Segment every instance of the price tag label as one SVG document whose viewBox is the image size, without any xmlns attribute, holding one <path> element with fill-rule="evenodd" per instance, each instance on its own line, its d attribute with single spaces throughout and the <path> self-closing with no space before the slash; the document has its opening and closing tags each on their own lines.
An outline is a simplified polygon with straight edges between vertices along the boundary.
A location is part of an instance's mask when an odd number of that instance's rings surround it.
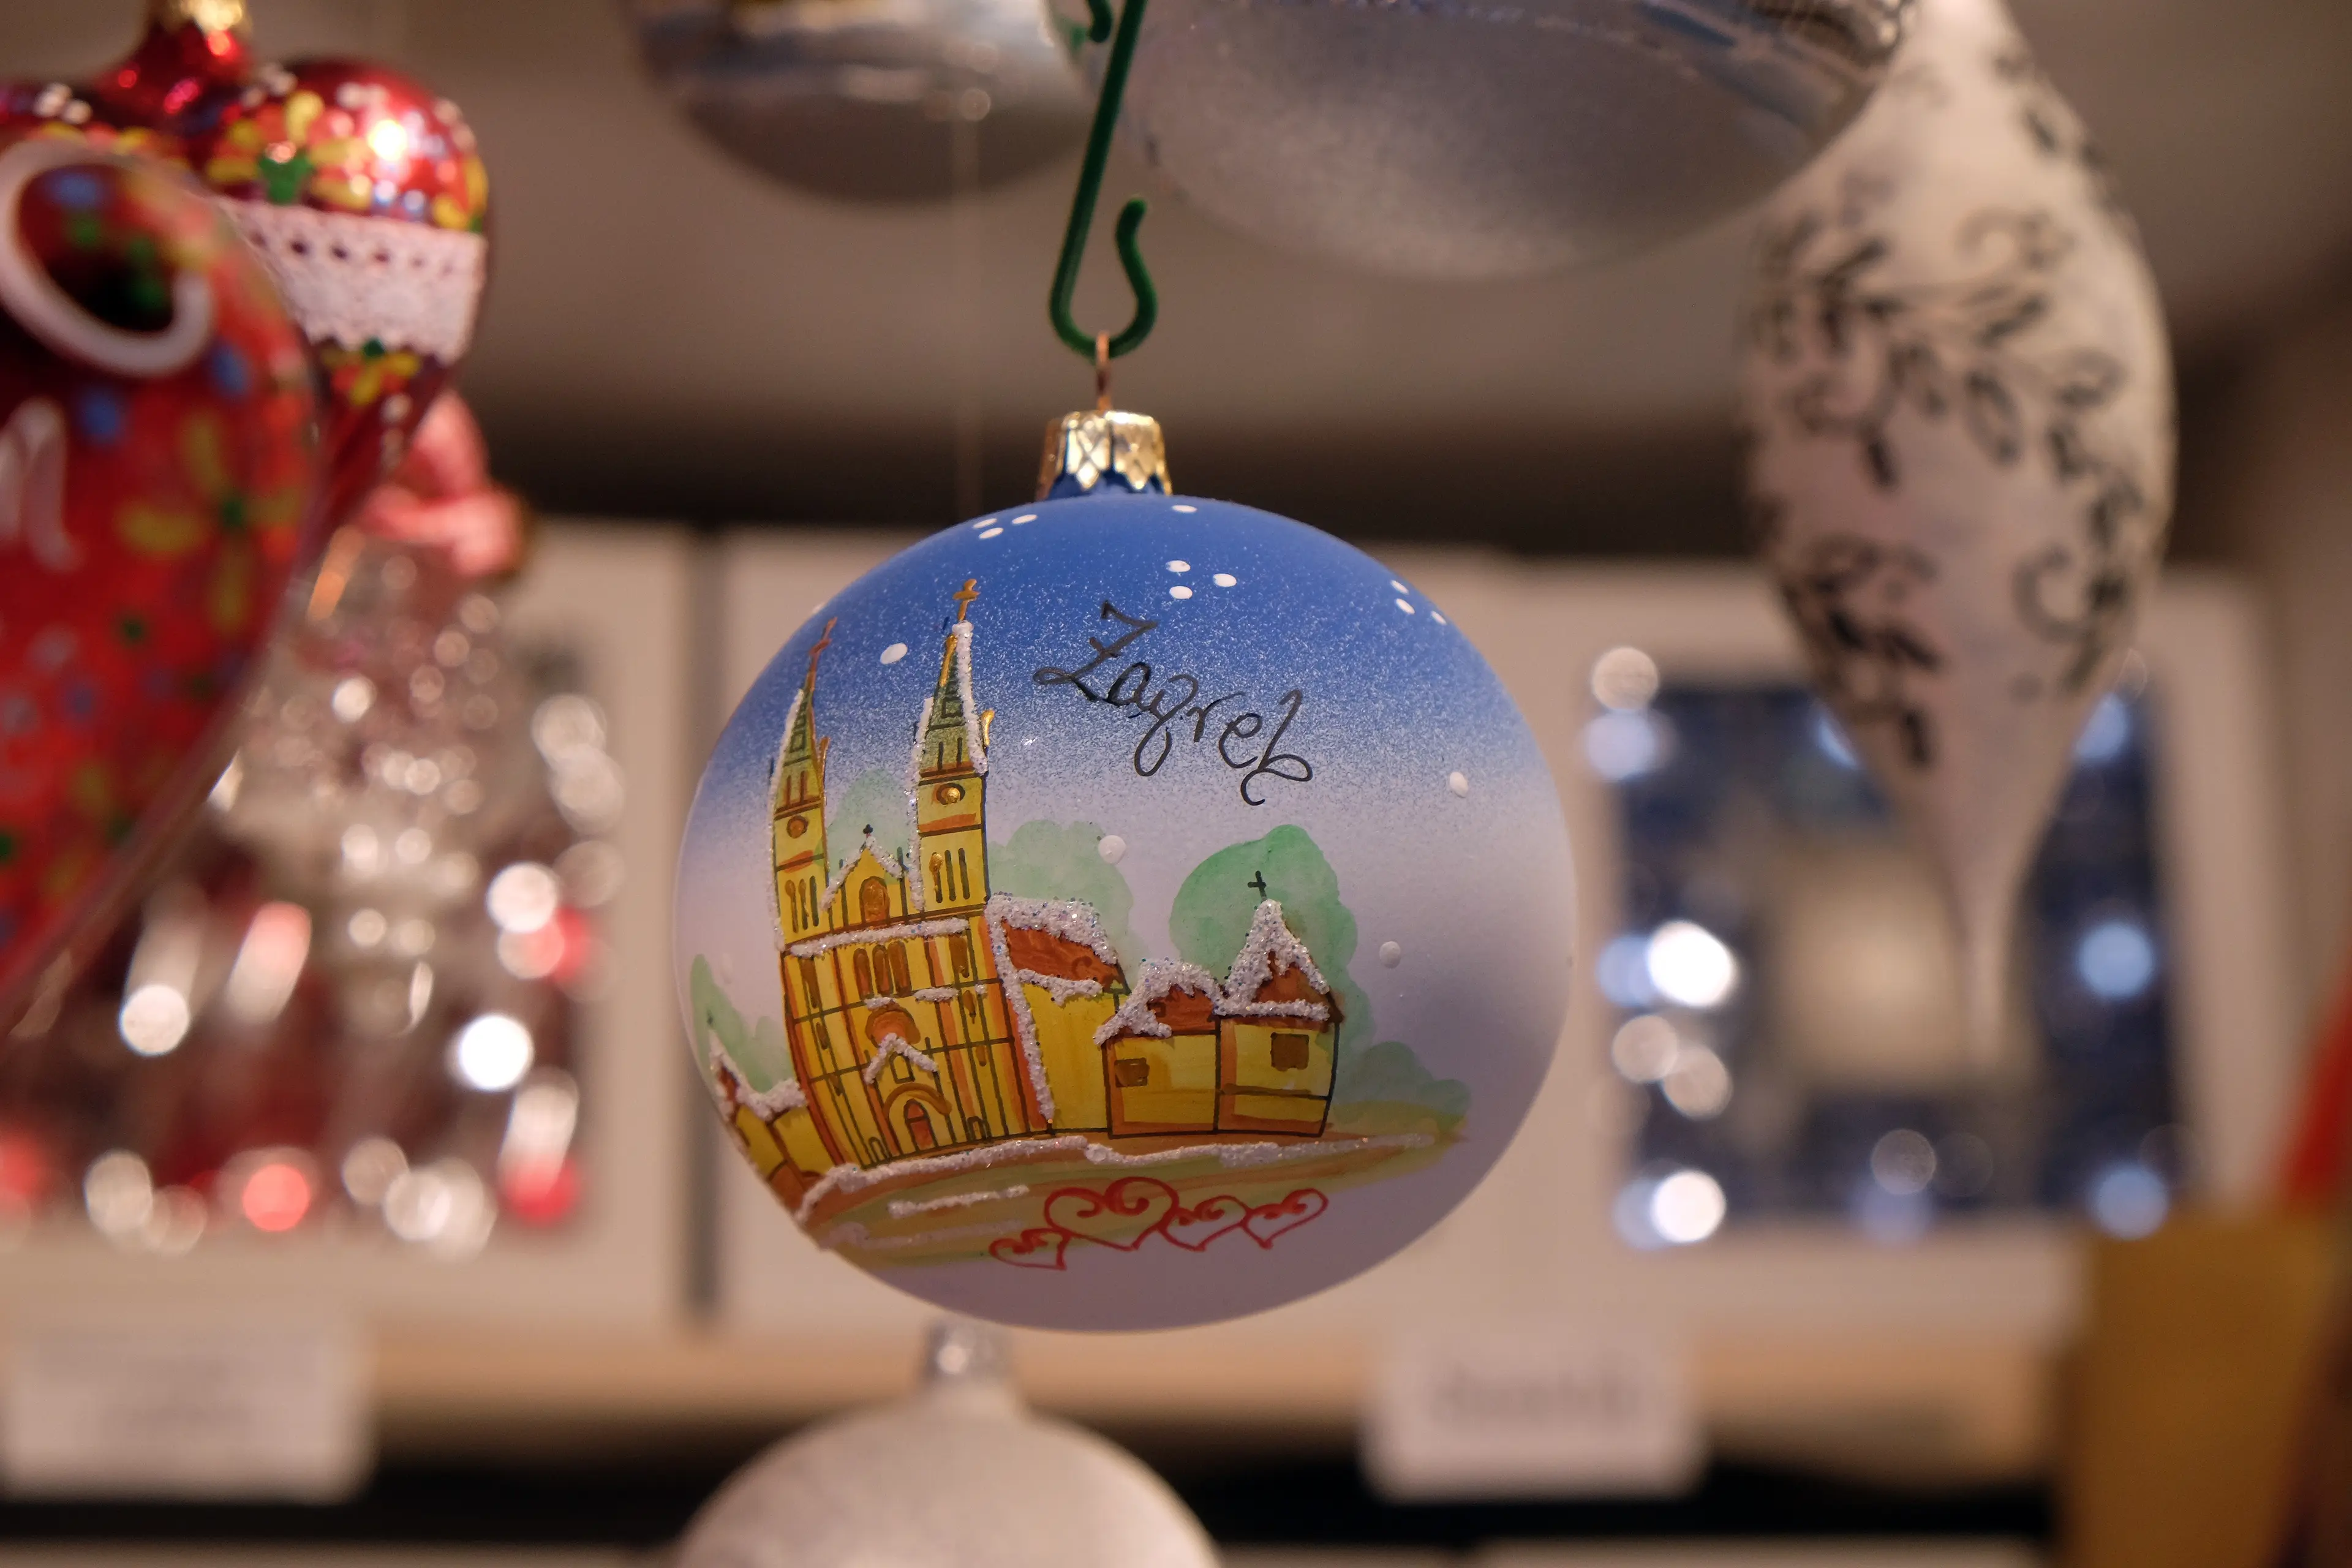
<svg viewBox="0 0 2352 1568">
<path fill-rule="evenodd" d="M 1391 1499 L 1412 1500 L 1677 1493 L 1692 1485 L 1704 1460 L 1704 1437 L 1680 1349 L 1646 1333 L 1558 1326 L 1466 1326 L 1458 1333 L 1412 1335 L 1391 1343 L 1381 1362 L 1365 1415 L 1364 1460 L 1374 1487 Z"/>
<path fill-rule="evenodd" d="M 0 1479 L 18 1496 L 334 1500 L 350 1495 L 364 1482 L 373 1463 L 366 1362 L 357 1335 L 343 1324 L 280 1318 L 158 1319 L 16 1324 L 11 1332 L 5 1400 L 0 1400 Z"/>
</svg>

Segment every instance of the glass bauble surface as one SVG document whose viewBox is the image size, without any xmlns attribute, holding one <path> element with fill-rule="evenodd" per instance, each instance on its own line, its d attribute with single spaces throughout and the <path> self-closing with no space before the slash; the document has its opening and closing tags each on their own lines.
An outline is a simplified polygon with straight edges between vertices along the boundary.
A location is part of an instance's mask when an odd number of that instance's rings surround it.
<svg viewBox="0 0 2352 1568">
<path fill-rule="evenodd" d="M 311 346 L 322 396 L 322 438 L 330 469 L 323 514 L 338 523 L 397 465 L 427 410 L 469 353 L 489 266 L 489 184 L 473 132 L 456 104 L 411 78 L 367 61 L 313 59 L 262 67 L 206 137 L 191 147 L 192 162 L 270 269 Z"/>
<path fill-rule="evenodd" d="M 1902 32 L 1906 0 L 1545 0 L 1507 7 L 1360 5 L 1339 0 L 1151 0 L 1126 97 L 1123 121 L 1138 149 L 1198 207 L 1221 221 L 1276 246 L 1374 270 L 1430 278 L 1475 279 L 1530 274 L 1623 255 L 1695 229 L 1756 200 L 1805 163 L 1854 117 L 1884 75 Z"/>
<path fill-rule="evenodd" d="M 935 1330 L 928 1383 L 911 1397 L 822 1423 L 769 1450 L 732 1478 L 698 1515 L 677 1549 L 677 1568 L 1214 1568 L 1217 1554 L 1198 1521 L 1161 1480 L 1131 1457 L 1091 1432 L 1030 1412 L 992 1358 L 1003 1353 L 992 1336 L 972 1324 L 945 1324 Z"/>
<path fill-rule="evenodd" d="M 838 197 L 887 201 L 936 200 L 1013 180 L 1058 157 L 1082 139 L 1090 113 L 1088 96 L 1048 30 L 1048 17 L 1036 0 L 624 0 L 648 72 L 698 129 L 730 154 L 783 184 Z"/>
<path fill-rule="evenodd" d="M 1566 1000 L 1573 907 L 1569 846 L 1554 786 L 1533 737 L 1490 668 L 1437 604 L 1359 551 L 1300 523 L 1225 502 L 1144 492 L 1049 500 L 976 519 L 908 550 L 823 605 L 763 672 L 726 728 L 697 795 L 679 865 L 675 963 L 698 1064 L 740 1147 L 815 1240 L 908 1292 L 975 1316 L 1060 1328 L 1128 1329 L 1209 1321 L 1277 1305 L 1347 1279 L 1400 1249 L 1455 1205 L 1503 1152 L 1544 1079 Z"/>
<path fill-rule="evenodd" d="M 1744 377 L 1749 486 L 1759 546 L 1803 637 L 1817 684 L 1878 783 L 1942 877 L 1959 935 L 1971 1037 L 1986 1068 L 2015 1060 L 2008 979 L 2019 889 L 2073 764 L 2076 737 L 2127 658 L 2137 614 L 2155 580 L 2175 492 L 2174 394 L 2164 315 L 2135 226 L 2090 136 L 2040 70 L 2000 0 L 1922 0 L 1895 78 L 1851 134 L 1771 202 L 1752 280 Z"/>
<path fill-rule="evenodd" d="M 30 981 L 76 933 L 102 936 L 100 910 L 218 772 L 217 741 L 256 655 L 267 643 L 284 586 L 313 554 L 314 409 L 299 337 L 268 275 L 208 203 L 158 161 L 101 152 L 68 129 L 0 136 L 0 1024 L 11 1022 Z"/>
</svg>

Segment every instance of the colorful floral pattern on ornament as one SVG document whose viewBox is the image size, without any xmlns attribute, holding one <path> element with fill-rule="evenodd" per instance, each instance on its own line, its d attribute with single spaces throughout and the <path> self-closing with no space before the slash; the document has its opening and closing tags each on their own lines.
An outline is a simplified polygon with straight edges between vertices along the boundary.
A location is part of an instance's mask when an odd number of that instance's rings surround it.
<svg viewBox="0 0 2352 1568">
<path fill-rule="evenodd" d="M 47 327 L 43 347 L 0 355 L 0 970 L 66 920 L 150 808 L 169 793 L 238 684 L 297 559 L 312 479 L 309 375 L 301 344 L 261 272 L 210 206 L 155 168 L 60 157 L 39 133 L 0 149 L 15 258 L 0 291 L 12 316 L 34 315 Z"/>
<path fill-rule="evenodd" d="M 428 110 L 401 106 L 384 82 L 346 79 L 313 89 L 279 68 L 268 68 L 241 102 L 247 113 L 230 121 L 204 165 L 206 181 L 226 195 L 286 206 L 307 201 L 346 213 L 402 217 L 459 232 L 479 232 L 487 211 L 488 178 L 470 129 L 446 100 Z"/>
</svg>

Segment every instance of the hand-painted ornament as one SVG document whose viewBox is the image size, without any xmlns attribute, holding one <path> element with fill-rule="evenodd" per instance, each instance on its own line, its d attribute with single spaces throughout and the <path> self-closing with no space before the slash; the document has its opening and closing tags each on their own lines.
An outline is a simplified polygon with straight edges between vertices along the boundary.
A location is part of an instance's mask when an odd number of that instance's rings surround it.
<svg viewBox="0 0 2352 1568">
<path fill-rule="evenodd" d="M 1126 1453 L 1083 1429 L 1031 1414 L 1005 1376 L 1000 1345 L 975 1324 L 942 1324 L 934 1333 L 925 1386 L 908 1399 L 826 1422 L 772 1448 L 731 1479 L 699 1514 L 678 1548 L 678 1568 L 1215 1568 L 1216 1553 L 1199 1523 L 1160 1479 Z"/>
<path fill-rule="evenodd" d="M 188 142 L 204 137 L 249 80 L 251 67 L 243 0 L 148 0 L 146 30 L 133 52 L 93 80 L 79 86 L 57 82 L 0 86 L 0 125 L 45 127 L 120 151 L 142 153 L 184 163 Z"/>
<path fill-rule="evenodd" d="M 328 518 L 340 521 L 396 465 L 417 426 L 468 351 L 488 269 L 487 178 L 472 132 L 454 104 L 395 72 L 357 61 L 315 60 L 264 68 L 194 154 L 198 169 L 268 266 L 313 349 L 323 390 Z"/>
<path fill-rule="evenodd" d="M 1744 402 L 1758 543 L 1796 621 L 1824 697 L 1942 875 L 1955 914 L 1974 1037 L 1988 1061 L 2000 1048 L 2015 901 L 2089 711 L 2117 673 L 2159 556 L 2174 489 L 2173 398 L 2160 306 L 2129 217 L 2080 123 L 2042 77 L 1998 0 L 1923 0 L 1894 77 L 1856 128 L 1770 204 L 1749 304 Z"/>
<path fill-rule="evenodd" d="M 1486 1173 L 1516 1131 L 1545 1074 L 1566 1000 L 1572 910 L 1570 852 L 1554 787 L 1528 727 L 1475 647 L 1424 594 L 1329 535 L 1263 511 L 1168 493 L 1157 426 L 1133 416 L 1086 414 L 1063 422 L 1040 502 L 981 518 L 918 544 L 835 597 L 788 642 L 735 712 L 702 779 L 683 846 L 674 942 L 697 1059 L 738 1143 L 812 1237 L 913 1294 L 978 1316 L 1056 1328 L 1147 1328 L 1231 1318 L 1308 1294 L 1371 1267 L 1437 1221 Z"/>
<path fill-rule="evenodd" d="M 301 342 L 264 272 L 209 204 L 157 164 L 34 132 L 0 140 L 0 1018 L 21 1010 L 30 981 L 78 934 L 218 768 L 214 738 L 273 626 L 282 589 L 305 559 L 314 483 L 311 400 Z"/>
<path fill-rule="evenodd" d="M 1880 79 L 1901 36 L 1907 0 L 1542 0 L 1519 7 L 1360 5 L 1328 0 L 1152 0 L 1126 97 L 1125 123 L 1152 163 L 1205 213 L 1283 247 L 1385 272 L 1458 279 L 1528 274 L 1619 256 L 1693 230 L 1759 197 L 1810 158 L 1854 116 Z"/>
<path fill-rule="evenodd" d="M 1016 179 L 1061 155 L 1083 135 L 1088 107 L 1075 73 L 1049 33 L 1047 13 L 1034 0 L 915 0 L 845 5 L 840 0 L 625 0 L 647 69 L 700 131 L 730 153 L 774 180 L 829 195 L 886 201 L 935 200 Z"/>
</svg>

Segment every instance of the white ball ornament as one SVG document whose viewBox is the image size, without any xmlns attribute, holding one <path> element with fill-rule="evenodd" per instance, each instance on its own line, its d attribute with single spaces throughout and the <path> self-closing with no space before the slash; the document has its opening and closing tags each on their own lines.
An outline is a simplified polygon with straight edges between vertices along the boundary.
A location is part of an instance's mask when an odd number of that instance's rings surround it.
<svg viewBox="0 0 2352 1568">
<path fill-rule="evenodd" d="M 1167 494 L 1156 426 L 1121 414 L 1066 420 L 1046 500 L 979 518 L 918 544 L 835 596 L 784 647 L 730 719 L 698 789 L 681 854 L 675 955 L 698 1060 L 738 1145 L 814 1240 L 908 1292 L 971 1315 L 1053 1328 L 1130 1329 L 1205 1322 L 1276 1306 L 1345 1279 L 1401 1248 L 1454 1206 L 1502 1153 L 1542 1082 L 1566 1003 L 1573 902 L 1569 847 L 1554 786 L 1527 725 L 1475 649 L 1424 595 L 1358 551 L 1304 525 L 1244 507 Z"/>
<path fill-rule="evenodd" d="M 1279 247 L 1387 273 L 1454 279 L 1525 275 L 1622 255 L 1695 229 L 1761 197 L 1850 122 L 1876 86 L 1901 36 L 1906 0 L 1542 0 L 1492 7 L 1432 0 L 1407 5 L 1342 0 L 1151 0 L 1126 98 L 1124 123 L 1153 166 L 1206 214 Z"/>
<path fill-rule="evenodd" d="M 1216 1568 L 1216 1553 L 1198 1522 L 1160 1479 L 1126 1453 L 1083 1429 L 1030 1414 L 1003 1375 L 994 1342 L 968 1325 L 949 1325 L 935 1336 L 927 1385 L 908 1400 L 825 1422 L 769 1451 L 731 1479 L 697 1518 L 677 1551 L 677 1568 Z"/>
<path fill-rule="evenodd" d="M 1999 0 L 1922 0 L 1892 79 L 1852 132 L 1770 202 L 1752 285 L 1744 379 L 1749 488 L 1759 547 L 1801 635 L 1820 689 L 1896 810 L 1939 868 L 1955 918 L 1971 1036 L 1988 1066 L 2001 1053 L 2016 902 L 2087 718 L 2127 657 L 2136 615 L 2155 577 L 2174 495 L 2172 375 L 2160 306 L 2131 220 L 2083 126 L 2041 73 Z"/>
</svg>

